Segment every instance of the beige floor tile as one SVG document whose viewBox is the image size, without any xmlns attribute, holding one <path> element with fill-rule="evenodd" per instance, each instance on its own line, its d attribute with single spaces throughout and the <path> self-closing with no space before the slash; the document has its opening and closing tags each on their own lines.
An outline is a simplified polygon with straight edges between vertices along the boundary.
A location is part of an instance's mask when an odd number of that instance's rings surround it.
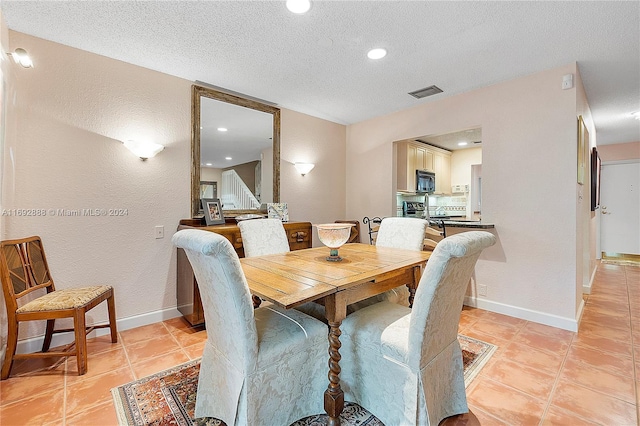
<svg viewBox="0 0 640 426">
<path fill-rule="evenodd" d="M 632 334 L 630 329 L 622 329 L 610 328 L 583 319 L 580 323 L 577 335 L 600 336 L 620 341 L 631 341 Z"/>
<path fill-rule="evenodd" d="M 57 370 L 55 371 L 40 371 L 21 376 L 12 376 L 0 383 L 0 404 L 3 405 L 31 398 L 40 394 L 64 390 L 64 383 L 65 378 L 64 371 Z"/>
<path fill-rule="evenodd" d="M 472 328 L 475 332 L 479 332 L 488 335 L 496 337 L 502 340 L 509 341 L 517 334 L 520 329 L 520 327 L 507 324 L 502 324 L 487 316 L 483 316 L 476 321 Z"/>
<path fill-rule="evenodd" d="M 540 400 L 546 401 L 553 387 L 554 381 L 556 376 L 518 363 L 509 361 L 504 359 L 496 360 L 493 364 L 486 366 L 483 370 L 483 376 L 487 376 L 500 383 L 519 390 Z"/>
<path fill-rule="evenodd" d="M 631 358 L 603 352 L 597 349 L 582 346 L 572 345 L 567 355 L 566 361 L 580 362 L 585 364 L 608 372 L 613 374 L 622 375 L 628 375 L 633 368 L 633 362 Z"/>
<path fill-rule="evenodd" d="M 184 350 L 190 358 L 190 359 L 194 359 L 201 358 L 203 353 L 205 344 L 206 342 L 204 341 L 193 345 L 183 348 L 183 352 Z"/>
<path fill-rule="evenodd" d="M 630 403 L 635 404 L 635 381 L 633 375 L 617 375 L 601 369 L 593 367 L 585 363 L 573 360 L 568 360 L 564 363 L 560 378 L 584 386 L 591 389 L 614 397 Z"/>
<path fill-rule="evenodd" d="M 185 347 L 189 346 L 206 341 L 207 337 L 207 333 L 206 330 L 202 330 L 203 331 L 185 333 L 179 332 L 173 334 L 174 338 L 177 340 L 181 347 Z"/>
<path fill-rule="evenodd" d="M 66 417 L 65 426 L 118 426 L 118 420 L 112 400 L 95 406 L 88 409 Z"/>
<path fill-rule="evenodd" d="M 168 334 L 167 335 L 161 336 L 155 338 L 142 341 L 137 343 L 124 345 L 131 364 L 135 364 L 160 355 L 176 351 L 180 349 L 180 346 L 172 336 Z"/>
<path fill-rule="evenodd" d="M 512 342 L 526 345 L 541 350 L 562 355 L 566 354 L 572 339 L 571 335 L 565 335 L 561 337 L 554 335 L 537 333 L 525 327 L 515 336 Z"/>
<path fill-rule="evenodd" d="M 18 426 L 43 424 L 49 422 L 58 422 L 58 424 L 63 424 L 64 408 L 64 389 L 59 389 L 38 394 L 37 396 L 25 398 L 20 401 L 2 406 L 2 415 L 1 422 L 2 426 Z"/>
<path fill-rule="evenodd" d="M 618 399 L 579 385 L 565 379 L 561 379 L 558 383 L 551 402 L 553 406 L 572 412 L 580 417 L 589 419 L 598 423 L 605 425 L 635 425 L 637 421 L 636 406 Z"/>
<path fill-rule="evenodd" d="M 483 378 L 476 378 L 479 382 L 473 390 L 468 396 L 470 403 L 474 406 L 511 425 L 537 425 L 541 419 L 545 406 L 545 402 L 494 381 Z"/>
<path fill-rule="evenodd" d="M 554 376 L 558 374 L 564 358 L 564 354 L 555 353 L 542 350 L 520 343 L 510 343 L 501 354 L 499 358 L 519 363 L 537 370 L 542 371 Z"/>
<path fill-rule="evenodd" d="M 111 389 L 134 380 L 133 374 L 128 366 L 125 368 L 119 369 L 90 379 L 69 384 L 66 390 L 67 401 L 66 408 L 66 415 L 71 416 L 82 412 L 96 405 L 112 400 Z"/>
<path fill-rule="evenodd" d="M 497 313 L 487 311 L 483 318 L 483 319 L 487 319 L 495 321 L 497 323 L 504 325 L 508 325 L 512 326 L 516 328 L 521 328 L 526 325 L 528 321 L 521 319 Z"/>
<path fill-rule="evenodd" d="M 586 419 L 582 418 L 571 412 L 552 406 L 548 410 L 543 419 L 542 426 L 598 426 L 598 424 Z"/>
<path fill-rule="evenodd" d="M 103 352 L 112 350 L 118 348 L 122 348 L 122 340 L 119 335 L 118 342 L 112 344 L 110 335 L 103 335 L 95 338 L 87 339 L 87 353 L 90 355 L 94 355 Z"/>
<path fill-rule="evenodd" d="M 632 345 L 630 341 L 620 341 L 600 336 L 582 334 L 578 334 L 574 339 L 572 344 L 575 346 L 579 346 L 584 347 L 601 350 L 601 351 L 614 354 L 631 357 L 632 355 Z"/>
<path fill-rule="evenodd" d="M 530 332 L 536 333 L 549 336 L 554 337 L 563 341 L 570 341 L 576 333 L 571 331 L 561 329 L 545 325 L 532 322 L 527 322 L 524 328 L 525 331 Z"/>
<path fill-rule="evenodd" d="M 86 380 L 105 373 L 111 371 L 121 368 L 128 365 L 128 361 L 123 347 L 118 347 L 118 348 L 100 353 L 96 354 L 89 354 L 87 361 L 87 371 L 84 375 L 78 376 L 77 374 L 77 363 L 75 359 L 68 360 L 67 370 L 69 374 L 67 378 L 68 383 L 72 383 L 78 381 Z"/>
<path fill-rule="evenodd" d="M 137 379 L 148 376 L 167 369 L 186 362 L 190 360 L 190 358 L 182 349 L 177 351 L 168 353 L 155 358 L 151 358 L 139 363 L 132 364 L 133 371 Z"/>
<path fill-rule="evenodd" d="M 163 336 L 170 336 L 169 332 L 162 322 L 160 322 L 119 332 L 124 345 L 128 345 Z"/>
</svg>

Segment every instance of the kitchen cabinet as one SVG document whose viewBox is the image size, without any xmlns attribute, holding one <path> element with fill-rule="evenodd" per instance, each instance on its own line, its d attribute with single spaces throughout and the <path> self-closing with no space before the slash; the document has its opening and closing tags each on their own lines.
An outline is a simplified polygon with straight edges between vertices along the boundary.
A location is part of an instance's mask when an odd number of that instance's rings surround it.
<svg viewBox="0 0 640 426">
<path fill-rule="evenodd" d="M 434 155 L 434 171 L 436 175 L 436 186 L 435 193 L 440 194 L 446 194 L 451 193 L 451 167 L 450 154 L 445 154 L 437 152 Z"/>
<path fill-rule="evenodd" d="M 397 142 L 397 191 L 402 192 L 415 192 L 416 186 L 416 169 L 431 171 L 436 174 L 436 194 L 447 194 L 451 192 L 451 170 L 450 161 L 451 153 L 446 150 L 411 141 Z"/>
</svg>

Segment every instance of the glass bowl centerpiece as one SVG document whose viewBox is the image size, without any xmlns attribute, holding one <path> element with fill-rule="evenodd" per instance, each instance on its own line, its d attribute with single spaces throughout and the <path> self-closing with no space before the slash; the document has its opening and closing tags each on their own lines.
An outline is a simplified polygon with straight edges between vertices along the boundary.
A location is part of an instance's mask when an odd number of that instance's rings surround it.
<svg viewBox="0 0 640 426">
<path fill-rule="evenodd" d="M 316 225 L 318 232 L 318 236 L 321 242 L 330 249 L 330 255 L 326 259 L 329 261 L 341 261 L 342 259 L 338 254 L 338 249 L 348 241 L 351 233 L 352 224 L 338 223 L 329 223 L 325 224 L 320 224 Z"/>
</svg>

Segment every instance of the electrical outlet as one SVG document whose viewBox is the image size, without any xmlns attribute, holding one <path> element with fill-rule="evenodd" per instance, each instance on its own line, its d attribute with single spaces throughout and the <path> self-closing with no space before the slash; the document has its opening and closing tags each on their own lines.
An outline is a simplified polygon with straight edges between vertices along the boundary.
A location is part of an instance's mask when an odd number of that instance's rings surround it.
<svg viewBox="0 0 640 426">
<path fill-rule="evenodd" d="M 478 288 L 478 292 L 479 296 L 487 296 L 487 285 L 479 285 Z"/>
<path fill-rule="evenodd" d="M 156 239 L 160 239 L 164 238 L 164 226 L 155 226 L 155 237 Z"/>
</svg>

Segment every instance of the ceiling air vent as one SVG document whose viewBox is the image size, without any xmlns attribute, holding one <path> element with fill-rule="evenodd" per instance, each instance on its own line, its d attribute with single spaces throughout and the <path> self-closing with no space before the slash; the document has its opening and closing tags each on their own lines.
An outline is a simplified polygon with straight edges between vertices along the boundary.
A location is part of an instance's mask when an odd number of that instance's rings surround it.
<svg viewBox="0 0 640 426">
<path fill-rule="evenodd" d="M 418 99 L 444 92 L 441 89 L 434 85 L 428 87 L 411 92 L 407 93 L 410 95 Z"/>
</svg>

